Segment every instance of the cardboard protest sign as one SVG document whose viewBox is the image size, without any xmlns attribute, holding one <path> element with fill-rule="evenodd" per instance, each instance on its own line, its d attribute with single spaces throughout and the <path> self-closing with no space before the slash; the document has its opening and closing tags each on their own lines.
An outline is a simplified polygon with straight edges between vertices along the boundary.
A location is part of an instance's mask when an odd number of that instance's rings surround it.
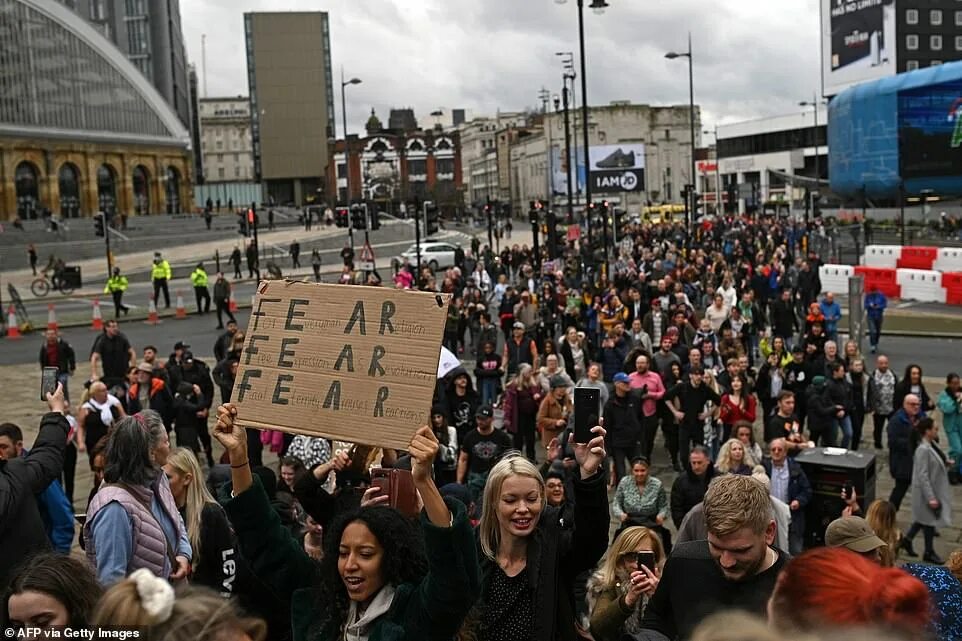
<svg viewBox="0 0 962 641">
<path fill-rule="evenodd" d="M 231 399 L 237 407 L 237 422 L 244 427 L 277 430 L 405 450 L 417 429 L 429 421 L 449 296 L 372 287 L 315 284 L 277 280 L 261 282 L 254 303 Z"/>
</svg>

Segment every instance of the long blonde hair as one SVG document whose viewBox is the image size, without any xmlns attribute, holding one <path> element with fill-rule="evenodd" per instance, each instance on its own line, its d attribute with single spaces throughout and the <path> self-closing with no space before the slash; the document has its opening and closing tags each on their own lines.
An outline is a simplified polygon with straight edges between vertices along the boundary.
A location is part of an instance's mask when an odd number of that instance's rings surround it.
<svg viewBox="0 0 962 641">
<path fill-rule="evenodd" d="M 181 447 L 171 451 L 166 462 L 182 476 L 191 475 L 192 479 L 186 488 L 186 495 L 184 511 L 187 534 L 193 551 L 192 566 L 196 568 L 202 555 L 201 542 L 201 520 L 203 510 L 207 504 L 219 505 L 207 488 L 204 482 L 204 476 L 200 464 L 192 451 Z"/>
<path fill-rule="evenodd" d="M 624 572 L 621 566 L 622 556 L 629 552 L 634 552 L 643 541 L 647 540 L 655 555 L 656 565 L 660 568 L 665 560 L 665 556 L 660 537 L 647 527 L 639 526 L 624 528 L 609 548 L 599 563 L 595 575 L 602 590 L 614 588 L 620 582 L 624 581 Z"/>
<path fill-rule="evenodd" d="M 865 519 L 876 535 L 886 543 L 886 547 L 879 548 L 882 567 L 895 567 L 898 545 L 901 534 L 896 521 L 896 511 L 893 505 L 884 499 L 877 499 L 870 504 L 866 510 Z"/>
<path fill-rule="evenodd" d="M 760 462 L 755 461 L 750 449 L 746 446 L 737 438 L 731 438 L 721 446 L 717 459 L 716 469 L 722 473 L 732 472 L 734 467 L 731 457 L 731 448 L 736 444 L 742 448 L 744 453 L 743 464 L 747 465 L 749 469 L 753 468 Z"/>
<path fill-rule="evenodd" d="M 500 493 L 503 483 L 508 477 L 517 476 L 532 478 L 538 482 L 542 506 L 542 513 L 546 502 L 545 483 L 537 467 L 527 459 L 516 452 L 507 453 L 490 471 L 484 489 L 482 514 L 478 529 L 481 546 L 485 556 L 494 561 L 500 545 L 501 534 L 497 514 Z"/>
</svg>

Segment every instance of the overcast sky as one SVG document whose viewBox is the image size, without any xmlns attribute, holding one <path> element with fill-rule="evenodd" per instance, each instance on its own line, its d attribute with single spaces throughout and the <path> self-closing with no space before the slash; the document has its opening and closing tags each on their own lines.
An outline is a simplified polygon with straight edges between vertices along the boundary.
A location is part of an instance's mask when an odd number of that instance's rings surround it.
<svg viewBox="0 0 962 641">
<path fill-rule="evenodd" d="M 207 35 L 207 88 L 209 96 L 248 94 L 242 15 L 246 11 L 326 10 L 330 15 L 333 65 L 336 86 L 342 64 L 348 77 L 359 76 L 364 84 L 348 88 L 348 121 L 353 131 L 363 124 L 373 106 L 385 121 L 389 107 L 413 107 L 422 126 L 431 124 L 430 112 L 440 107 L 469 109 L 477 116 L 535 106 L 542 86 L 558 93 L 561 85 L 561 64 L 554 52 L 579 51 L 576 0 L 560 5 L 548 0 L 181 0 L 182 21 L 190 59 L 201 71 L 201 35 Z M 656 105 L 680 104 L 688 102 L 687 60 L 665 60 L 665 51 L 686 49 L 688 31 L 692 32 L 695 67 L 695 100 L 702 106 L 704 126 L 798 111 L 797 101 L 811 98 L 819 83 L 819 36 L 818 0 L 608 0 L 611 6 L 600 17 L 585 9 L 590 104 L 601 105 L 617 99 Z"/>
</svg>

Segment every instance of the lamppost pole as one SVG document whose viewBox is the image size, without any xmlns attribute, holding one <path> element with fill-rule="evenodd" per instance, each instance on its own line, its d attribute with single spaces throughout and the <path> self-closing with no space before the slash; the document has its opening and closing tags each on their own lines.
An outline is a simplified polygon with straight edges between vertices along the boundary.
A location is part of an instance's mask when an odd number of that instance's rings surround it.
<svg viewBox="0 0 962 641">
<path fill-rule="evenodd" d="M 684 52 L 669 52 L 664 56 L 668 59 L 675 59 L 683 57 L 688 58 L 689 71 L 690 109 L 689 118 L 691 151 L 690 162 L 690 177 L 691 187 L 687 189 L 688 219 L 686 220 L 688 244 L 690 249 L 693 222 L 695 216 L 696 202 L 695 153 L 696 149 L 695 126 L 694 97 L 692 44 L 690 31 L 688 37 L 688 50 Z"/>
<path fill-rule="evenodd" d="M 589 114 L 586 71 L 586 53 L 584 23 L 584 0 L 578 0 L 579 45 L 580 49 L 581 82 L 582 112 L 583 157 L 585 169 L 585 209 L 586 215 L 590 211 L 589 206 L 592 200 L 592 187 L 590 178 L 589 129 Z M 607 228 L 606 221 L 603 221 L 603 238 L 605 257 L 607 263 Z M 592 242 L 592 224 L 589 218 L 587 225 L 587 232 L 589 247 Z M 577 180 L 577 172 L 575 172 L 575 180 Z"/>
<path fill-rule="evenodd" d="M 813 99 L 811 102 L 807 101 L 802 101 L 798 104 L 803 107 L 810 106 L 813 108 L 813 122 L 814 126 L 813 133 L 813 144 L 815 149 L 814 158 L 814 170 L 815 188 L 809 190 L 810 202 L 813 217 L 815 213 L 815 203 L 818 196 L 820 184 L 820 166 L 818 136 L 818 109 L 820 105 L 817 95 L 817 93 L 813 93 Z M 807 217 L 808 207 L 809 203 L 806 203 L 806 225 L 808 222 Z"/>
<path fill-rule="evenodd" d="M 566 173 L 567 189 L 567 211 L 569 224 L 574 224 L 574 203 L 573 199 L 571 143 L 570 129 L 569 106 L 568 76 L 565 74 L 562 96 L 563 116 L 564 120 L 565 136 Z"/>
<path fill-rule="evenodd" d="M 352 197 L 351 191 L 350 168 L 350 152 L 348 138 L 346 110 L 346 86 L 359 84 L 363 81 L 357 78 L 352 78 L 346 81 L 344 79 L 344 70 L 342 65 L 341 70 L 342 117 L 344 141 L 345 163 L 345 182 L 346 186 L 345 205 L 348 209 L 349 221 L 348 226 L 351 250 L 354 251 L 353 222 L 350 218 L 351 213 L 350 208 Z"/>
</svg>

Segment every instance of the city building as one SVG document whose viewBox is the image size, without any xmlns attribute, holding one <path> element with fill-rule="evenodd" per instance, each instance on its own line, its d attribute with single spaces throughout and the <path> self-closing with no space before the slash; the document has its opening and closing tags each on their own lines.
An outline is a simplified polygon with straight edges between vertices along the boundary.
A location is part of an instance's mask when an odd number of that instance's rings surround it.
<svg viewBox="0 0 962 641">
<path fill-rule="evenodd" d="M 660 203 L 683 203 L 681 192 L 685 184 L 690 182 L 692 145 L 688 105 L 659 107 L 618 102 L 610 105 L 589 108 L 588 129 L 589 143 L 594 155 L 614 153 L 629 145 L 644 155 L 643 159 L 636 156 L 634 165 L 643 169 L 643 181 L 630 189 L 593 187 L 592 200 L 606 199 L 628 209 L 637 210 L 649 201 Z M 498 185 L 500 190 L 506 190 L 514 211 L 526 211 L 530 200 L 549 199 L 557 209 L 567 204 L 567 172 L 566 157 L 571 157 L 573 203 L 583 207 L 585 173 L 582 131 L 579 119 L 576 131 L 573 110 L 569 114 L 570 155 L 565 153 L 565 129 L 563 112 L 554 111 L 538 116 L 528 135 L 517 135 L 510 148 L 510 183 Z M 697 132 L 701 131 L 700 110 L 696 104 L 696 149 L 699 142 Z"/>
<path fill-rule="evenodd" d="M 823 183 L 828 174 L 827 121 L 826 109 L 820 106 L 817 113 L 818 128 L 815 127 L 816 117 L 812 107 L 800 108 L 797 113 L 717 126 L 717 161 L 723 193 L 735 195 L 734 199 L 723 195 L 723 202 L 737 203 L 739 213 L 752 212 L 766 207 L 785 212 L 796 206 L 806 207 L 805 187 L 814 187 L 815 172 Z M 730 209 L 734 211 L 734 204 L 729 204 Z"/>
<path fill-rule="evenodd" d="M 835 96 L 851 86 L 947 62 L 962 60 L 962 8 L 957 0 L 887 0 L 863 1 L 821 0 L 822 96 Z"/>
<path fill-rule="evenodd" d="M 499 199 L 501 195 L 501 188 L 498 175 L 499 171 L 497 135 L 499 131 L 508 128 L 524 127 L 527 122 L 527 115 L 520 112 L 499 112 L 494 118 L 486 117 L 479 117 L 461 125 L 460 130 L 462 161 L 465 171 L 465 205 L 475 207 L 479 206 L 491 199 Z"/>
<path fill-rule="evenodd" d="M 111 214 L 179 213 L 191 205 L 191 148 L 189 132 L 176 113 L 152 84 L 103 34 L 65 6 L 51 0 L 0 0 L 0 220 L 37 218 L 47 212 L 67 218 L 91 215 L 101 210 Z"/>
<path fill-rule="evenodd" d="M 184 125 L 190 127 L 190 95 L 187 59 L 178 0 L 58 0 L 62 4 L 71 9 L 92 25 L 121 51 L 127 58 L 152 84 L 174 110 Z"/>
<path fill-rule="evenodd" d="M 206 183 L 233 182 L 248 182 L 254 180 L 254 165 L 251 123 L 250 100 L 245 95 L 231 98 L 204 98 L 199 100 L 200 145 L 203 165 L 206 169 Z"/>
<path fill-rule="evenodd" d="M 962 7 L 957 0 L 899 0 L 896 6 L 897 52 L 897 69 L 900 73 L 930 66 L 935 66 L 946 62 L 962 60 Z"/>
<path fill-rule="evenodd" d="M 194 65 L 190 65 L 188 74 L 190 93 L 190 106 L 191 118 L 190 127 L 194 167 L 195 185 L 202 185 L 205 181 L 205 177 L 200 127 L 199 84 L 198 76 Z"/>
<path fill-rule="evenodd" d="M 334 93 L 331 67 L 329 18 L 326 12 L 301 12 L 267 13 L 244 13 L 244 23 L 252 128 L 251 132 L 255 181 L 263 184 L 266 197 L 278 203 L 304 204 L 322 196 L 329 155 L 328 140 L 334 138 Z"/>
<path fill-rule="evenodd" d="M 443 215 L 452 217 L 462 209 L 463 197 L 462 156 L 459 132 L 442 132 L 434 130 L 412 131 L 385 129 L 373 110 L 367 124 L 365 136 L 349 135 L 346 141 L 342 139 L 335 142 L 327 173 L 327 194 L 337 194 L 338 204 L 363 201 L 376 204 L 380 210 L 396 215 L 402 211 L 401 205 L 431 201 L 437 204 Z M 347 198 L 347 174 L 349 170 L 351 197 Z"/>
</svg>

